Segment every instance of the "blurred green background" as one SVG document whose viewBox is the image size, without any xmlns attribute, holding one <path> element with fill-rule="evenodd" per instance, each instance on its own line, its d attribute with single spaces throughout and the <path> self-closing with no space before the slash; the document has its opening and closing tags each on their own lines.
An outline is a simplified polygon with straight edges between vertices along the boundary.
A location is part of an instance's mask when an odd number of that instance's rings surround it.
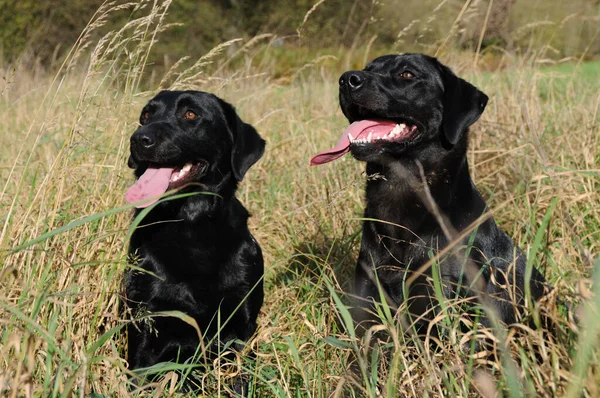
<svg viewBox="0 0 600 398">
<path fill-rule="evenodd" d="M 440 43 L 465 51 L 475 51 L 479 48 L 518 55 L 528 53 L 535 48 L 536 58 L 561 59 L 567 57 L 591 59 L 600 57 L 600 0 L 386 0 L 270 0 L 217 0 L 211 1 L 173 0 L 165 20 L 172 24 L 153 49 L 152 62 L 156 65 L 168 66 L 183 56 L 197 58 L 220 43 L 233 38 L 250 38 L 263 33 L 276 34 L 280 39 L 273 43 L 281 49 L 281 62 L 294 64 L 319 55 L 319 50 L 342 51 L 371 44 L 374 48 L 398 52 L 412 51 L 433 52 Z M 61 61 L 100 6 L 107 3 L 97 0 L 50 1 L 46 0 L 0 0 L 0 62 L 5 65 L 17 62 L 36 62 L 51 71 Z M 107 24 L 92 33 L 99 36 L 132 18 L 137 11 L 125 8 L 107 17 Z M 141 2 L 141 7 L 150 7 L 152 2 Z M 282 55 L 292 49 L 292 55 Z M 117 1 L 109 4 L 127 4 Z M 480 35 L 485 24 L 485 34 Z M 295 53 L 301 47 L 303 52 Z"/>
</svg>

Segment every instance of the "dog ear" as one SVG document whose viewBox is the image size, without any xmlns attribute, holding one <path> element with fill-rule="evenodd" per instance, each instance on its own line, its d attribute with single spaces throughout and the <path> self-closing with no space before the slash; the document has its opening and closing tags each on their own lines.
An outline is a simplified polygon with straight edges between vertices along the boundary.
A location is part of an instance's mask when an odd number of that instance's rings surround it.
<svg viewBox="0 0 600 398">
<path fill-rule="evenodd" d="M 228 125 L 231 133 L 233 145 L 231 156 L 231 163 L 233 174 L 237 181 L 241 181 L 249 168 L 261 158 L 264 152 L 266 143 L 259 135 L 253 126 L 242 121 L 237 114 L 233 106 L 224 102 L 224 107 Z"/>
<path fill-rule="evenodd" d="M 456 144 L 469 126 L 476 122 L 484 111 L 488 101 L 488 96 L 468 82 L 458 77 L 447 67 L 440 63 L 444 88 L 442 129 L 446 140 L 452 145 Z"/>
</svg>

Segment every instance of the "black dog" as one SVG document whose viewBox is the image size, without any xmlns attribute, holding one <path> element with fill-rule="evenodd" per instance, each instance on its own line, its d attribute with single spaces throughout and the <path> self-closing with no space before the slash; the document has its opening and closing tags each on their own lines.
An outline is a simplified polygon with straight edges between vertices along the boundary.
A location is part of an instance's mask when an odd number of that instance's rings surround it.
<svg viewBox="0 0 600 398">
<path fill-rule="evenodd" d="M 440 254 L 438 262 L 445 298 L 476 297 L 485 300 L 494 308 L 499 320 L 507 324 L 514 323 L 519 304 L 523 304 L 527 281 L 531 297 L 534 301 L 544 295 L 545 279 L 535 268 L 526 276 L 526 256 L 497 225 L 491 217 L 478 220 L 487 210 L 485 202 L 471 180 L 466 156 L 468 127 L 478 120 L 489 98 L 472 85 L 457 76 L 434 58 L 421 54 L 384 55 L 372 61 L 363 71 L 348 71 L 341 76 L 339 97 L 342 111 L 351 124 L 335 147 L 314 157 L 310 163 L 319 164 L 333 160 L 350 151 L 356 159 L 367 162 L 366 205 L 361 247 L 355 277 L 355 293 L 365 301 L 355 313 L 356 321 L 367 326 L 375 321 L 371 305 L 365 304 L 381 298 L 377 285 L 378 280 L 389 304 L 398 307 L 407 300 L 409 312 L 420 321 L 415 325 L 425 325 L 435 314 L 434 288 L 428 280 L 433 274 L 428 264 L 433 256 Z M 459 237 L 456 247 L 468 247 L 454 254 L 448 245 Z M 489 325 L 489 318 L 483 317 L 483 323 Z"/>
<path fill-rule="evenodd" d="M 248 170 L 263 155 L 265 142 L 251 125 L 242 122 L 231 105 L 211 94 L 193 91 L 162 91 L 141 110 L 140 126 L 130 138 L 131 154 L 127 165 L 135 170 L 137 181 L 125 194 L 129 203 L 140 202 L 136 215 L 144 208 L 156 202 L 157 196 L 178 188 L 177 194 L 191 194 L 180 198 L 167 198 L 150 210 L 132 235 L 129 251 L 134 267 L 125 273 L 126 302 L 134 318 L 144 318 L 128 328 L 128 362 L 131 369 L 146 367 L 165 361 L 185 362 L 204 347 L 206 356 L 214 356 L 227 342 L 247 340 L 256 331 L 256 320 L 263 301 L 263 259 L 260 247 L 249 231 L 247 226 L 248 212 L 235 196 L 236 187 Z M 145 318 L 144 314 L 174 310 L 181 311 L 195 320 L 203 336 L 201 343 L 196 329 L 178 318 L 168 316 Z M 239 342 L 233 342 L 234 349 L 241 349 Z"/>
</svg>

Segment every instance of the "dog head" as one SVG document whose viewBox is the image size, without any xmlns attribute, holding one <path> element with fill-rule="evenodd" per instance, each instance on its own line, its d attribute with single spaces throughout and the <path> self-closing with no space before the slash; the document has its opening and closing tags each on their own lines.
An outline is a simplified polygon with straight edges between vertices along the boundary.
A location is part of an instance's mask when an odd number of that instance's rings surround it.
<svg viewBox="0 0 600 398">
<path fill-rule="evenodd" d="M 187 190 L 209 191 L 221 194 L 229 188 L 232 193 L 238 181 L 241 181 L 248 169 L 263 155 L 265 142 L 252 126 L 241 121 L 234 109 L 231 105 L 212 94 L 194 91 L 163 91 L 151 100 L 142 110 L 139 121 L 140 125 L 130 138 L 130 154 L 128 165 L 135 170 L 137 181 L 126 193 L 126 200 L 131 203 L 158 196 L 169 190 L 176 189 L 188 185 Z M 137 207 L 147 207 L 157 199 L 147 201 Z"/>
<path fill-rule="evenodd" d="M 397 158 L 433 142 L 439 142 L 446 149 L 450 149 L 465 137 L 467 128 L 480 118 L 489 98 L 474 86 L 457 76 L 447 67 L 434 58 L 421 54 L 405 54 L 401 55 L 388 55 L 377 58 L 367 65 L 363 71 L 347 71 L 339 78 L 339 98 L 342 111 L 351 124 L 334 149 L 322 153 L 313 158 L 311 164 L 318 164 L 333 160 L 349 151 L 359 160 L 376 161 L 385 158 Z"/>
</svg>

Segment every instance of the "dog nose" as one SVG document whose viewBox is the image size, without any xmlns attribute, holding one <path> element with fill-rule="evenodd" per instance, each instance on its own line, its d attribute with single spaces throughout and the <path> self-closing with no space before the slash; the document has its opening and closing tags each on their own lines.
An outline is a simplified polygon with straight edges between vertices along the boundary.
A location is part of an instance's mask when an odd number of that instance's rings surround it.
<svg viewBox="0 0 600 398">
<path fill-rule="evenodd" d="M 154 134 L 153 134 L 146 132 L 138 132 L 133 134 L 130 140 L 131 144 L 134 145 L 138 145 L 146 149 L 153 147 L 155 145 L 156 141 Z"/>
<path fill-rule="evenodd" d="M 343 73 L 339 80 L 339 86 L 347 86 L 353 90 L 359 89 L 364 83 L 366 79 L 366 77 L 364 73 L 360 71 L 350 71 Z"/>
</svg>

